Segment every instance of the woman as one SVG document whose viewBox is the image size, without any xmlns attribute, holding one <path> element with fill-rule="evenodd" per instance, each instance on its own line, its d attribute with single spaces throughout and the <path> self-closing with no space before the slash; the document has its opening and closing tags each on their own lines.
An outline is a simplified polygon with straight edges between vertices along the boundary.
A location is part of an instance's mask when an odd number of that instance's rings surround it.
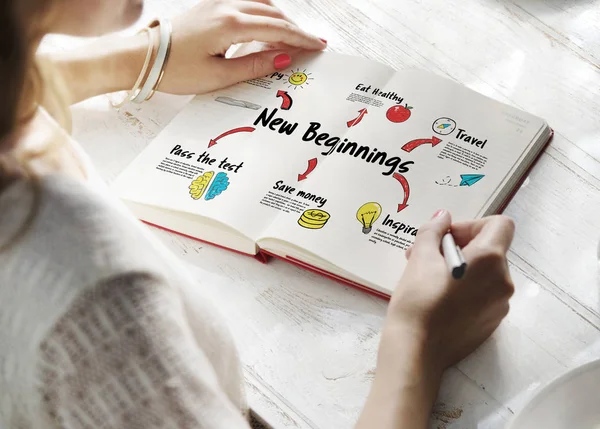
<svg viewBox="0 0 600 429">
<path fill-rule="evenodd" d="M 68 123 L 61 107 L 61 93 L 70 103 L 101 93 L 132 88 L 144 64 L 149 39 L 144 33 L 128 38 L 104 37 L 83 50 L 47 60 L 34 57 L 41 38 L 48 33 L 96 36 L 128 26 L 140 15 L 142 0 L 1 0 L 0 9 L 0 213 L 0 428 L 248 428 L 242 381 L 234 346 L 218 315 L 205 301 L 179 262 L 163 248 L 94 179 L 84 157 L 75 150 L 57 122 Z M 470 353 L 492 333 L 506 314 L 513 289 L 505 257 L 513 236 L 513 222 L 502 216 L 452 224 L 450 214 L 442 209 L 420 229 L 414 247 L 407 252 L 408 265 L 389 306 L 381 338 L 376 376 L 357 428 L 425 428 L 444 370 Z M 302 31 L 267 0 L 206 0 L 173 22 L 171 54 L 159 90 L 174 93 L 201 93 L 288 67 L 298 49 L 324 49 L 326 42 Z M 450 227 L 470 266 L 464 279 L 453 281 L 440 252 L 441 237 Z M 255 40 L 270 43 L 272 50 L 226 60 L 223 55 L 232 44 Z"/>
</svg>

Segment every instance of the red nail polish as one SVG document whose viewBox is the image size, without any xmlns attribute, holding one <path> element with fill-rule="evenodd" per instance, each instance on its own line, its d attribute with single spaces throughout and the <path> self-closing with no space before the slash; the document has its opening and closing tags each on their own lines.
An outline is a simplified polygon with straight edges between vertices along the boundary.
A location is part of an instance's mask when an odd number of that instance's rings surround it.
<svg viewBox="0 0 600 429">
<path fill-rule="evenodd" d="M 320 38 L 321 41 L 326 44 L 328 43 L 326 39 Z"/>
<path fill-rule="evenodd" d="M 444 214 L 445 212 L 445 210 L 443 209 L 439 209 L 441 210 L 436 211 L 432 217 L 432 219 L 436 218 Z"/>
<path fill-rule="evenodd" d="M 274 67 L 277 69 L 281 69 L 287 67 L 291 64 L 291 57 L 287 54 L 278 54 L 274 59 Z"/>
</svg>

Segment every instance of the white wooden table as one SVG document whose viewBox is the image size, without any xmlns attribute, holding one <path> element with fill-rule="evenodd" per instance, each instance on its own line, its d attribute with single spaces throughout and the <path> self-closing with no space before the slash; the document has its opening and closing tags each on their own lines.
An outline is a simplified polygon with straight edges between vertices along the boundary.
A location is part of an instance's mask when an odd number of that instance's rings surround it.
<svg viewBox="0 0 600 429">
<path fill-rule="evenodd" d="M 509 258 L 517 289 L 509 316 L 492 338 L 474 354 L 446 373 L 431 428 L 501 428 L 540 386 L 566 370 L 600 356 L 600 284 L 597 251 L 600 232 L 600 0 L 380 0 L 280 0 L 276 3 L 300 24 L 328 40 L 330 50 L 369 57 L 399 69 L 417 67 L 446 76 L 494 98 L 544 117 L 557 132 L 553 141 L 505 212 L 516 219 L 517 233 Z M 247 258 L 164 232 L 155 231 L 175 252 L 191 265 L 201 286 L 209 293 L 228 318 L 239 347 L 247 381 L 250 404 L 277 428 L 351 428 L 361 409 L 373 377 L 379 333 L 387 302 L 276 261 L 265 266 Z M 114 111 L 103 96 L 74 107 L 74 135 L 88 151 L 104 178 L 110 182 L 162 129 L 190 98 L 160 95 L 138 110 Z M 147 0 L 146 19 L 158 14 L 171 15 L 189 7 L 196 0 Z M 80 42 L 57 38 L 54 46 L 66 47 Z"/>
</svg>

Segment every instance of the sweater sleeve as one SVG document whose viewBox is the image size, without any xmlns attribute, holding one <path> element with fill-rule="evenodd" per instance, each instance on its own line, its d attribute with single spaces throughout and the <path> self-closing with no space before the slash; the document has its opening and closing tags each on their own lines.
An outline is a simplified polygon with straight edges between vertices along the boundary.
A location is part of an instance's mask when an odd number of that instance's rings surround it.
<svg viewBox="0 0 600 429">
<path fill-rule="evenodd" d="M 89 289 L 74 301 L 68 310 L 52 328 L 40 346 L 37 370 L 37 392 L 42 427 L 68 427 L 74 429 L 152 429 L 156 428 L 183 429 L 249 429 L 247 420 L 224 391 L 206 353 L 187 323 L 181 296 L 168 282 L 149 273 L 137 272 L 123 274 L 103 281 Z"/>
</svg>

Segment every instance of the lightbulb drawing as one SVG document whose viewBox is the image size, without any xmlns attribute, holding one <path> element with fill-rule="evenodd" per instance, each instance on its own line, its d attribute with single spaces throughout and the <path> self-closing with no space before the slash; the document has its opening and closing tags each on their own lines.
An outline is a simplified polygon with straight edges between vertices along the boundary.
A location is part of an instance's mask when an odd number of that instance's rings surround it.
<svg viewBox="0 0 600 429">
<path fill-rule="evenodd" d="M 378 219 L 382 211 L 382 207 L 378 203 L 374 202 L 368 202 L 361 206 L 358 210 L 356 215 L 357 219 L 363 226 L 362 232 L 365 234 L 369 234 L 371 232 L 372 226 Z"/>
</svg>

